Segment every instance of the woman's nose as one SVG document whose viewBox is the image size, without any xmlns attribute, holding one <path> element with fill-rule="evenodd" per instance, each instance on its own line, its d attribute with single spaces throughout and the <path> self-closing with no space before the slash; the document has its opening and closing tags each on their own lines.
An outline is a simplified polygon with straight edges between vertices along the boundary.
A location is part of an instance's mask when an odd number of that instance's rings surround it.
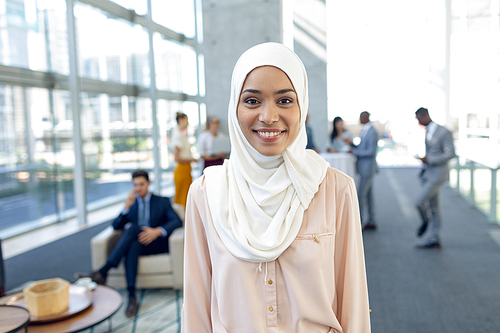
<svg viewBox="0 0 500 333">
<path fill-rule="evenodd" d="M 260 121 L 268 125 L 278 121 L 279 119 L 279 112 L 278 107 L 273 104 L 267 104 L 262 106 L 261 112 L 259 116 L 259 121 Z"/>
</svg>

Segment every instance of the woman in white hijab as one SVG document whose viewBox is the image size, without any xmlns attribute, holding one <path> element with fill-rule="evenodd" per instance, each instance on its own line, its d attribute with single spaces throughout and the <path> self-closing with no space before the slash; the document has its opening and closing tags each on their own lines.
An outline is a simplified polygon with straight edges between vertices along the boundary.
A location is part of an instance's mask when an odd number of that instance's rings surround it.
<svg viewBox="0 0 500 333">
<path fill-rule="evenodd" d="M 231 156 L 223 165 L 206 169 L 204 175 L 194 182 L 189 193 L 186 216 L 185 245 L 184 303 L 182 317 L 182 332 L 231 332 L 245 333 L 271 332 L 304 333 L 321 332 L 370 333 L 370 323 L 364 257 L 357 199 L 353 180 L 336 169 L 330 168 L 324 160 L 311 150 L 306 150 L 305 120 L 308 108 L 307 76 L 302 61 L 291 51 L 279 43 L 264 43 L 251 48 L 242 55 L 234 68 L 228 118 L 231 147 Z"/>
</svg>

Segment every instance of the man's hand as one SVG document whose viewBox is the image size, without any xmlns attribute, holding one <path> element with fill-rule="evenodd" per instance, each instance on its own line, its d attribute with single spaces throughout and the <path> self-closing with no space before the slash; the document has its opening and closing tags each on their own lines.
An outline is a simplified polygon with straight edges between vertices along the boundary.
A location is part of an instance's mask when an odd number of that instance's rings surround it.
<svg viewBox="0 0 500 333">
<path fill-rule="evenodd" d="M 142 231 L 138 236 L 138 241 L 143 245 L 148 245 L 162 235 L 161 229 L 157 228 L 153 228 L 145 226 L 143 228 L 142 226 Z"/>
<path fill-rule="evenodd" d="M 135 190 L 132 190 L 129 194 L 125 202 L 125 209 L 127 210 L 131 208 L 134 204 L 136 200 L 136 194 Z"/>
<path fill-rule="evenodd" d="M 426 157 L 423 157 L 419 159 L 425 164 L 427 164 L 427 160 Z"/>
</svg>

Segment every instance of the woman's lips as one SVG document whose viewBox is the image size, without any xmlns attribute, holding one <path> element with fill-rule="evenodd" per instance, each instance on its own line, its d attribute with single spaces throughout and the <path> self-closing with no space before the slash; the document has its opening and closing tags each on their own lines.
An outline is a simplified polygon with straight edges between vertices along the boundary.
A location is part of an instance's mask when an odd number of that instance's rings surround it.
<svg viewBox="0 0 500 333">
<path fill-rule="evenodd" d="M 259 139 L 265 142 L 273 142 L 278 140 L 284 135 L 285 131 L 277 130 L 272 129 L 274 130 L 254 130 L 254 132 Z"/>
</svg>

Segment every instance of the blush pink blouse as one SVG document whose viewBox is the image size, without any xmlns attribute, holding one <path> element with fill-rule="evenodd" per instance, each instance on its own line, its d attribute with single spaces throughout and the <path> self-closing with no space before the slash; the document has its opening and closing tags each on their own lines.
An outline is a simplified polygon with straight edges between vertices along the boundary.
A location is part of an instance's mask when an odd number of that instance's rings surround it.
<svg viewBox="0 0 500 333">
<path fill-rule="evenodd" d="M 215 230 L 208 205 L 206 185 L 204 175 L 192 184 L 188 198 L 185 228 L 184 292 L 181 331 L 187 333 L 223 332 L 238 333 L 282 332 L 291 333 L 324 333 L 331 332 L 354 333 L 370 333 L 370 320 L 365 265 L 357 197 L 353 180 L 336 169 L 329 168 L 326 175 L 309 207 L 305 212 L 301 228 L 295 240 L 276 260 L 265 263 L 255 263 L 239 260 L 227 250 Z"/>
</svg>

